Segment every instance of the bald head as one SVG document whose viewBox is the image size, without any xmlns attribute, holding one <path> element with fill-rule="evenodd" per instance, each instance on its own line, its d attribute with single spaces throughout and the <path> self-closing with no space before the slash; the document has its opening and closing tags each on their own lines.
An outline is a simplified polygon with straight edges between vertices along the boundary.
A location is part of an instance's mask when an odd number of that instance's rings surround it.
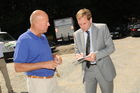
<svg viewBox="0 0 140 93">
<path fill-rule="evenodd" d="M 45 17 L 48 17 L 48 14 L 45 12 L 41 10 L 36 10 L 31 14 L 30 19 L 30 24 L 33 24 L 34 22 L 39 20 Z"/>
<path fill-rule="evenodd" d="M 45 12 L 41 10 L 36 10 L 31 14 L 30 18 L 30 22 L 31 26 L 30 28 L 32 32 L 40 35 L 41 34 L 47 32 L 49 25 L 50 27 L 49 21 L 48 14 Z"/>
</svg>

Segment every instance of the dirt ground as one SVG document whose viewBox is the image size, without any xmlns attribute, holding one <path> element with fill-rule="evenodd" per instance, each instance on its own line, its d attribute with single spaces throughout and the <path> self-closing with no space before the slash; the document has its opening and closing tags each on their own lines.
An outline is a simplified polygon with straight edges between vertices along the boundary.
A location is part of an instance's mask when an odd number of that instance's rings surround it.
<svg viewBox="0 0 140 93">
<path fill-rule="evenodd" d="M 114 93 L 140 93 L 140 37 L 129 37 L 125 38 L 116 40 L 113 40 L 116 48 L 116 50 L 111 56 L 117 72 L 117 75 L 114 81 Z M 84 93 L 84 87 L 82 83 L 82 77 L 81 79 L 82 74 L 81 67 L 82 66 L 74 64 L 73 62 L 75 62 L 74 53 L 74 45 L 72 44 L 68 44 L 70 45 L 65 45 L 57 47 L 57 54 L 59 54 L 62 56 L 63 60 L 63 64 L 58 67 L 57 69 L 61 76 L 60 78 L 56 77 L 57 78 L 58 86 L 56 89 L 56 93 Z M 27 92 L 26 81 L 26 75 L 25 77 L 24 73 L 16 73 L 14 70 L 14 64 L 12 63 L 8 63 L 7 66 L 9 73 L 11 81 L 13 88 L 16 93 L 25 93 Z M 7 93 L 7 90 L 5 86 L 5 82 L 4 81 L 1 72 L 0 74 L 0 84 L 2 88 L 3 93 Z M 98 86 L 98 92 L 96 93 L 101 93 L 100 89 Z"/>
</svg>

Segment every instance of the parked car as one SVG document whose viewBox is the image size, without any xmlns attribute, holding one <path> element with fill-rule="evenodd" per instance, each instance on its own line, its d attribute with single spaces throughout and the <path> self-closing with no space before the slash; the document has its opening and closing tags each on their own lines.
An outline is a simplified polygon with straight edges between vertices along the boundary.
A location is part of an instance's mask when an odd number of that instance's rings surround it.
<svg viewBox="0 0 140 93">
<path fill-rule="evenodd" d="M 132 37 L 135 36 L 140 36 L 140 23 L 136 23 L 132 25 L 131 24 L 130 31 L 132 32 L 130 32 Z"/>
<path fill-rule="evenodd" d="M 119 23 L 121 24 L 114 24 L 109 26 L 110 33 L 113 39 L 118 39 L 129 35 L 129 32 L 127 28 L 127 25 L 123 24 Z"/>
<path fill-rule="evenodd" d="M 122 36 L 122 35 L 120 31 L 122 29 L 119 27 L 113 27 L 110 31 L 111 37 L 114 39 L 123 37 Z"/>
<path fill-rule="evenodd" d="M 51 48 L 51 49 L 53 53 L 56 48 L 56 43 L 52 42 L 54 41 L 49 41 L 49 44 Z"/>
<path fill-rule="evenodd" d="M 16 41 L 11 35 L 6 32 L 0 32 L 0 42 L 3 42 L 4 44 L 4 46 L 2 50 L 4 55 L 4 57 L 6 61 L 12 58 L 13 58 L 14 49 L 16 45 Z"/>
</svg>

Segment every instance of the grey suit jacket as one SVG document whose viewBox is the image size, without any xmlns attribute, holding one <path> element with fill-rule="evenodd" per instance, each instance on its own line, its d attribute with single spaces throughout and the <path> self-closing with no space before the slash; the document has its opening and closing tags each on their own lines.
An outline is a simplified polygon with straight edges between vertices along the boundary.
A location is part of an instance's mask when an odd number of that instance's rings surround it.
<svg viewBox="0 0 140 93">
<path fill-rule="evenodd" d="M 111 37 L 107 26 L 106 24 L 101 24 L 93 23 L 91 27 L 92 33 L 93 48 L 95 53 L 96 53 L 96 58 L 97 66 L 99 69 L 105 80 L 110 81 L 112 81 L 116 75 L 116 72 L 114 66 L 110 57 L 110 54 L 114 52 L 115 48 Z M 75 32 L 74 33 L 75 50 L 76 53 L 83 53 L 85 57 L 86 55 L 86 49 L 84 36 L 84 32 L 80 29 Z M 82 68 L 85 72 L 86 65 L 86 62 L 83 62 L 82 67 Z"/>
</svg>

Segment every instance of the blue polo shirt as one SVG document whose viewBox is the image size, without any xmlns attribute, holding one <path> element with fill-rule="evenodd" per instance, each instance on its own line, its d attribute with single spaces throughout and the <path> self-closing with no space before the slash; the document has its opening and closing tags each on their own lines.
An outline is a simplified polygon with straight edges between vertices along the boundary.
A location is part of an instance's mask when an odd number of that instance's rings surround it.
<svg viewBox="0 0 140 93">
<path fill-rule="evenodd" d="M 36 63 L 40 62 L 49 61 L 53 60 L 51 49 L 48 43 L 48 41 L 45 35 L 43 34 L 39 37 L 35 35 L 28 29 L 25 33 L 24 33 L 18 38 L 14 54 L 14 62 L 17 63 Z M 27 72 L 26 71 L 26 75 L 41 76 L 45 76 L 45 77 L 54 75 L 54 70 L 48 69 L 47 69 L 43 68 L 45 69 L 40 69 Z"/>
</svg>

